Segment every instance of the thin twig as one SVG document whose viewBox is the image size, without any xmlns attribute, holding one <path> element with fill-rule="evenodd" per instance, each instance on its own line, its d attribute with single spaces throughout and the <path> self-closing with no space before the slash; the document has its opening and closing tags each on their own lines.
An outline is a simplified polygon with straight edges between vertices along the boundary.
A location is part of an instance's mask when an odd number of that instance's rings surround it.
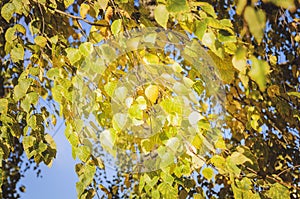
<svg viewBox="0 0 300 199">
<path fill-rule="evenodd" d="M 69 13 L 56 9 L 54 9 L 50 7 L 47 7 L 57 13 L 61 14 L 76 20 L 80 20 L 91 25 L 105 27 L 109 27 L 109 24 L 105 25 L 106 24 L 99 24 L 95 22 L 90 21 L 81 17 L 73 15 Z"/>
</svg>

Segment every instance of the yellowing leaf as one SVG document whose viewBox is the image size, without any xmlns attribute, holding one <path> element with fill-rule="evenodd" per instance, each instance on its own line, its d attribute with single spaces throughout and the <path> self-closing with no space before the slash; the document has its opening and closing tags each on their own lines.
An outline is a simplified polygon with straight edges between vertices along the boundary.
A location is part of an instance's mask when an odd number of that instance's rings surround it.
<svg viewBox="0 0 300 199">
<path fill-rule="evenodd" d="M 68 48 L 65 50 L 67 54 L 67 58 L 69 59 L 71 64 L 73 65 L 74 64 L 81 59 L 81 54 L 79 50 L 74 48 Z"/>
<path fill-rule="evenodd" d="M 82 145 L 84 146 L 79 146 L 77 149 L 77 155 L 80 160 L 84 162 L 86 162 L 89 158 L 91 154 L 90 148 L 87 146 L 86 146 Z"/>
<path fill-rule="evenodd" d="M 155 103 L 159 95 L 159 91 L 158 86 L 154 85 L 149 85 L 145 90 L 145 94 L 148 99 L 153 103 Z"/>
<path fill-rule="evenodd" d="M 158 24 L 162 26 L 162 27 L 166 29 L 167 27 L 167 23 L 169 18 L 169 14 L 168 10 L 167 10 L 165 5 L 160 4 L 155 8 L 154 13 L 154 17 Z"/>
<path fill-rule="evenodd" d="M 167 2 L 166 7 L 169 12 L 184 12 L 189 10 L 189 7 L 186 0 L 167 0 Z"/>
<path fill-rule="evenodd" d="M 232 61 L 233 66 L 239 71 L 243 73 L 244 74 L 245 74 L 247 67 L 247 52 L 245 48 L 242 47 L 238 49 L 233 58 Z"/>
<path fill-rule="evenodd" d="M 202 174 L 207 180 L 211 180 L 213 178 L 214 174 L 214 172 L 212 168 L 208 167 L 207 167 L 202 170 Z"/>
<path fill-rule="evenodd" d="M 34 42 L 38 45 L 43 48 L 45 47 L 47 43 L 47 39 L 45 37 L 41 36 L 37 36 L 36 38 L 35 36 Z"/>
<path fill-rule="evenodd" d="M 268 63 L 262 60 L 258 60 L 257 58 L 253 57 L 251 57 L 252 65 L 250 70 L 249 75 L 253 81 L 254 80 L 257 83 L 261 91 L 263 91 L 266 89 L 267 77 L 267 76 L 270 72 L 270 67 Z"/>
<path fill-rule="evenodd" d="M 100 5 L 101 9 L 105 10 L 107 6 L 109 0 L 98 0 L 98 1 Z"/>
<path fill-rule="evenodd" d="M 10 55 L 11 53 L 11 58 L 13 62 L 19 62 L 17 61 L 23 60 L 24 56 L 24 49 L 22 45 L 21 44 L 17 44 L 17 46 L 16 46 L 12 49 Z"/>
<path fill-rule="evenodd" d="M 74 0 L 65 0 L 63 1 L 66 8 L 67 8 L 74 3 Z"/>
<path fill-rule="evenodd" d="M 82 43 L 79 47 L 79 50 L 81 54 L 85 57 L 86 57 L 90 56 L 93 51 L 93 44 L 90 42 L 86 42 Z"/>
<path fill-rule="evenodd" d="M 8 100 L 6 99 L 0 99 L 0 113 L 2 114 L 6 114 L 6 113 L 8 109 Z"/>
<path fill-rule="evenodd" d="M 194 34 L 195 32 L 195 34 L 198 38 L 198 39 L 202 40 L 203 39 L 203 35 L 204 35 L 207 29 L 207 24 L 204 20 L 202 21 L 198 21 L 197 19 L 196 24 L 196 28 Z"/>
<path fill-rule="evenodd" d="M 111 26 L 111 30 L 114 35 L 117 35 L 119 32 L 120 34 L 120 32 L 122 28 L 122 19 L 116 19 L 118 20 L 114 20 Z"/>
<path fill-rule="evenodd" d="M 244 17 L 245 19 L 248 24 L 251 34 L 254 36 L 258 43 L 260 43 L 262 40 L 266 22 L 266 15 L 264 11 L 262 10 L 255 11 L 255 10 L 253 7 L 249 6 L 247 6 L 245 10 Z"/>
<path fill-rule="evenodd" d="M 89 10 L 90 10 L 90 6 L 88 4 L 82 3 L 80 7 L 80 15 L 82 18 L 86 18 L 86 16 Z"/>
<path fill-rule="evenodd" d="M 247 0 L 238 0 L 237 6 L 236 7 L 236 11 L 239 16 L 240 14 L 241 16 L 242 12 L 247 4 Z"/>
<path fill-rule="evenodd" d="M 276 199 L 290 198 L 289 191 L 290 190 L 286 187 L 278 183 L 276 183 L 271 186 L 270 190 L 267 191 L 266 194 L 269 198 Z"/>
<path fill-rule="evenodd" d="M 16 9 L 13 3 L 7 3 L 2 7 L 1 12 L 1 16 L 8 22 L 9 22 L 13 15 Z"/>
</svg>

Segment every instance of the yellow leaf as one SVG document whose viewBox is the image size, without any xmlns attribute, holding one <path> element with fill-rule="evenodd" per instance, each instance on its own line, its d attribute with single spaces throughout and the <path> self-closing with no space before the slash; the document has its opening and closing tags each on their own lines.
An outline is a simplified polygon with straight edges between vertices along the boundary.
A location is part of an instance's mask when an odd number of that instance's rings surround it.
<svg viewBox="0 0 300 199">
<path fill-rule="evenodd" d="M 86 16 L 90 8 L 91 7 L 87 4 L 83 4 L 85 3 L 81 4 L 80 9 L 80 15 L 82 18 L 86 18 Z"/>
<path fill-rule="evenodd" d="M 153 103 L 155 103 L 158 97 L 159 93 L 159 91 L 158 86 L 154 85 L 149 85 L 145 90 L 145 94 L 148 99 Z"/>
</svg>

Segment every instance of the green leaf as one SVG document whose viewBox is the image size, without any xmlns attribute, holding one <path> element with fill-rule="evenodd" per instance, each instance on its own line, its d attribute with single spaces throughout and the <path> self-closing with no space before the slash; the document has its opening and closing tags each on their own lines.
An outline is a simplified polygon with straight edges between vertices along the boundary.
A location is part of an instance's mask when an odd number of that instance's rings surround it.
<svg viewBox="0 0 300 199">
<path fill-rule="evenodd" d="M 166 29 L 167 28 L 167 24 L 169 17 L 169 13 L 165 5 L 160 4 L 155 8 L 154 13 L 154 17 L 158 24 L 162 26 L 162 27 Z"/>
<path fill-rule="evenodd" d="M 67 8 L 74 3 L 74 0 L 64 0 L 63 3 L 64 1 L 65 8 Z"/>
<path fill-rule="evenodd" d="M 247 6 L 245 10 L 244 17 L 246 21 L 248 24 L 251 34 L 254 36 L 258 43 L 261 43 L 263 36 L 266 23 L 266 15 L 264 11 L 262 10 L 255 11 L 255 10 L 253 7 L 249 6 Z"/>
<path fill-rule="evenodd" d="M 189 7 L 186 0 L 167 0 L 167 2 L 166 7 L 169 12 L 184 12 L 189 11 Z"/>
<path fill-rule="evenodd" d="M 78 61 L 80 60 L 82 55 L 78 49 L 72 48 L 68 48 L 65 50 L 67 54 L 67 58 L 69 59 L 71 64 L 73 65 Z"/>
<path fill-rule="evenodd" d="M 20 81 L 16 87 L 14 89 L 14 98 L 17 102 L 19 100 L 26 95 L 28 89 L 32 81 L 32 79 L 26 79 L 21 81 Z"/>
<path fill-rule="evenodd" d="M 117 86 L 117 82 L 115 81 L 111 82 L 108 82 L 104 87 L 105 92 L 111 97 L 112 97 Z"/>
<path fill-rule="evenodd" d="M 72 146 L 73 147 L 77 147 L 78 143 L 79 145 L 79 140 L 78 135 L 75 131 L 74 132 L 71 126 L 71 124 L 68 124 L 65 130 L 65 135 L 68 140 Z"/>
<path fill-rule="evenodd" d="M 217 18 L 217 16 L 215 12 L 214 8 L 211 4 L 204 2 L 197 2 L 197 5 L 201 7 L 202 11 L 203 10 L 208 14 L 215 18 Z"/>
<path fill-rule="evenodd" d="M 214 174 L 214 172 L 212 168 L 208 167 L 207 167 L 202 170 L 202 174 L 207 180 L 211 180 L 213 178 Z"/>
<path fill-rule="evenodd" d="M 4 98 L 2 99 L 0 99 L 0 113 L 2 114 L 6 114 L 8 109 L 8 100 Z"/>
<path fill-rule="evenodd" d="M 9 24 L 9 22 L 13 15 L 16 10 L 16 9 L 13 3 L 7 3 L 2 7 L 1 11 L 1 15 Z"/>
<path fill-rule="evenodd" d="M 268 63 L 267 62 L 262 60 L 258 60 L 256 57 L 252 56 L 250 60 L 251 60 L 252 64 L 251 68 L 249 72 L 249 75 L 253 81 L 254 80 L 257 83 L 261 91 L 265 91 L 266 87 L 267 80 L 267 76 L 270 72 L 270 67 Z"/>
<path fill-rule="evenodd" d="M 93 44 L 90 42 L 86 42 L 82 43 L 79 47 L 79 52 L 80 52 L 82 56 L 87 57 L 91 56 L 91 55 L 93 51 Z"/>
<path fill-rule="evenodd" d="M 290 190 L 286 187 L 278 183 L 276 183 L 271 186 L 270 190 L 267 191 L 266 194 L 269 198 L 276 199 L 290 198 L 289 191 Z"/>
<path fill-rule="evenodd" d="M 196 23 L 195 34 L 198 38 L 198 39 L 202 40 L 205 33 L 207 29 L 207 25 L 206 21 L 202 20 L 202 21 L 197 20 Z"/>
<path fill-rule="evenodd" d="M 79 146 L 77 149 L 77 153 L 76 153 L 79 159 L 83 162 L 87 162 L 90 157 L 91 153 L 90 148 L 87 146 L 82 145 L 84 146 Z"/>
<path fill-rule="evenodd" d="M 43 48 L 45 47 L 47 43 L 47 39 L 45 37 L 41 36 L 37 36 L 36 38 L 35 36 L 34 42 L 38 45 Z"/>
<path fill-rule="evenodd" d="M 163 182 L 158 185 L 157 190 L 161 193 L 163 197 L 161 198 L 169 199 L 173 199 L 178 197 L 178 193 L 176 188 L 172 186 L 165 182 Z"/>
<path fill-rule="evenodd" d="M 11 50 L 10 55 L 11 53 L 11 58 L 13 62 L 17 62 L 24 59 L 24 49 L 22 45 L 21 44 L 17 44 L 17 46 L 16 46 Z"/>
<path fill-rule="evenodd" d="M 116 35 L 120 33 L 122 29 L 122 19 L 116 19 L 118 20 L 114 20 L 111 26 L 111 30 L 114 36 L 115 35 Z"/>
</svg>

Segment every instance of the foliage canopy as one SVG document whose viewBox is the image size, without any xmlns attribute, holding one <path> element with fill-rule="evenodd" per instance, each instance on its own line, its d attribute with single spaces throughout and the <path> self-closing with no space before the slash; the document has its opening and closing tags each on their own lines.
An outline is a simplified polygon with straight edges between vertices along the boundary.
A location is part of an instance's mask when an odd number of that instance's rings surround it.
<svg viewBox="0 0 300 199">
<path fill-rule="evenodd" d="M 65 135 L 72 147 L 72 155 L 81 161 L 74 167 L 79 178 L 76 187 L 79 198 L 91 198 L 101 195 L 110 198 L 116 197 L 161 198 L 295 198 L 300 197 L 299 181 L 300 171 L 300 57 L 300 19 L 299 0 L 228 0 L 224 1 L 166 0 L 151 1 L 109 0 L 1 0 L 0 5 L 1 9 L 0 28 L 0 156 L 1 193 L 3 198 L 18 198 L 17 183 L 31 165 L 45 164 L 51 166 L 57 153 L 54 139 L 47 131 L 48 126 L 55 126 L 58 117 L 63 118 L 66 126 Z M 104 180 L 106 162 L 104 156 L 95 153 L 94 146 L 100 142 L 104 151 L 122 160 L 113 180 Z M 130 90 L 143 74 L 132 73 L 140 62 L 147 66 L 146 74 L 160 75 L 170 81 L 169 87 L 162 85 L 159 81 L 138 85 L 134 93 Z M 134 156 L 125 154 L 140 152 L 149 153 L 148 165 L 156 167 L 136 173 L 137 165 L 132 165 Z M 203 83 L 211 71 L 199 70 L 198 57 L 211 57 L 203 65 L 215 64 L 216 76 Z M 189 40 L 186 46 L 165 47 L 164 39 L 179 44 L 182 38 L 182 34 Z M 126 129 L 136 133 L 143 132 L 144 124 L 156 134 L 149 136 L 132 136 Z M 220 116 L 210 112 L 214 106 L 221 107 Z M 148 33 L 142 30 L 160 26 L 160 31 Z M 185 107 L 186 98 L 199 106 Z M 180 81 L 175 82 L 169 74 L 181 75 Z M 133 33 L 139 35 L 130 39 L 120 37 Z M 90 113 L 94 118 L 87 123 L 83 119 L 87 119 Z M 177 55 L 175 50 L 181 48 L 183 54 Z M 159 156 L 159 162 L 151 162 L 155 156 Z M 194 93 L 202 98 L 192 97 L 189 93 Z M 213 79 L 220 83 L 210 85 Z M 93 90 L 90 82 L 97 84 Z M 222 121 L 216 128 L 215 121 Z M 101 128 L 101 134 L 96 133 Z"/>
</svg>

